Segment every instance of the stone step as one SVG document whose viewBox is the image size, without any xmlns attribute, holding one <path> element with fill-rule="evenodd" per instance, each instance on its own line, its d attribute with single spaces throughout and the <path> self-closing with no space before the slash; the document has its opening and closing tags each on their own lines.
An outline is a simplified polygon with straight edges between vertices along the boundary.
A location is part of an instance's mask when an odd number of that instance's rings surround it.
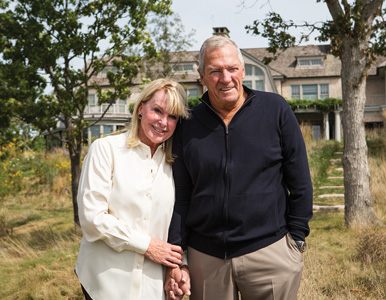
<svg viewBox="0 0 386 300">
<path fill-rule="evenodd" d="M 319 195 L 318 198 L 335 198 L 344 197 L 344 194 L 326 194 L 322 195 Z"/>
<path fill-rule="evenodd" d="M 327 206 L 313 205 L 313 210 L 318 211 L 323 211 L 340 210 L 344 210 L 345 205 L 339 205 Z"/>
<path fill-rule="evenodd" d="M 339 176 L 335 177 L 329 177 L 326 179 L 344 179 L 344 177 L 342 176 Z"/>
<path fill-rule="evenodd" d="M 340 163 L 343 161 L 340 159 L 330 159 L 330 163 Z"/>
<path fill-rule="evenodd" d="M 340 188 L 344 188 L 344 186 L 322 186 L 318 188 L 321 189 L 331 189 Z"/>
</svg>

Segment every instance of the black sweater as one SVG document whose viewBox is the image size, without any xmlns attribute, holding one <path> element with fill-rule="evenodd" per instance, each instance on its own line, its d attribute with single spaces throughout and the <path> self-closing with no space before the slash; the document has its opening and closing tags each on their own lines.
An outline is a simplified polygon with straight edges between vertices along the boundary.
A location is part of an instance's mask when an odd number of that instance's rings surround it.
<svg viewBox="0 0 386 300">
<path fill-rule="evenodd" d="M 181 245 L 185 250 L 188 245 L 199 251 L 220 258 L 231 258 L 258 250 L 279 240 L 289 231 L 295 240 L 304 240 L 309 233 L 308 223 L 312 216 L 312 202 L 313 194 L 305 146 L 299 126 L 291 109 L 285 100 L 278 94 L 250 90 L 244 87 L 248 95 L 245 102 L 227 126 L 211 107 L 207 92 L 203 96 L 202 103 L 192 109 L 192 117 L 178 125 L 174 136 L 173 151 L 176 156 L 173 168 L 176 191 L 176 200 L 169 235 L 169 242 Z"/>
</svg>

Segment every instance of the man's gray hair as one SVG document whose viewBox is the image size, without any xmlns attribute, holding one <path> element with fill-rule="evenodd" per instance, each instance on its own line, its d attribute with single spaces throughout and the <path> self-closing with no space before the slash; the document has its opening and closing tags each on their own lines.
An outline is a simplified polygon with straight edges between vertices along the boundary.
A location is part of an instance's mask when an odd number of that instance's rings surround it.
<svg viewBox="0 0 386 300">
<path fill-rule="evenodd" d="M 199 69 L 201 74 L 203 75 L 204 73 L 204 67 L 205 69 L 204 62 L 205 54 L 208 49 L 215 49 L 220 48 L 228 44 L 234 46 L 238 54 L 239 60 L 242 65 L 244 64 L 244 60 L 240 50 L 236 43 L 230 39 L 226 37 L 218 35 L 215 35 L 208 39 L 204 41 L 204 42 L 200 50 L 199 57 Z"/>
</svg>

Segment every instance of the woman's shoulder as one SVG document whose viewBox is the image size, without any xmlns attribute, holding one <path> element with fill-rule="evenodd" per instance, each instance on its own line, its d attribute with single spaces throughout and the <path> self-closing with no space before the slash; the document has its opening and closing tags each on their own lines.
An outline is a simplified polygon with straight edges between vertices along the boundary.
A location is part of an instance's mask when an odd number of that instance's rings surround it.
<svg viewBox="0 0 386 300">
<path fill-rule="evenodd" d="M 93 148 L 105 149 L 120 148 L 125 147 L 127 144 L 127 131 L 123 133 L 115 134 L 99 138 L 93 142 L 90 149 Z"/>
</svg>

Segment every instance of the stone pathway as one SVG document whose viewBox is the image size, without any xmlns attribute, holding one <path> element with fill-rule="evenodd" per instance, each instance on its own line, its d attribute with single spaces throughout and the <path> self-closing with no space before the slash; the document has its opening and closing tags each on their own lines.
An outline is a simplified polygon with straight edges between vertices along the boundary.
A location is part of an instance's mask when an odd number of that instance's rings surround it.
<svg viewBox="0 0 386 300">
<path fill-rule="evenodd" d="M 325 198 L 344 198 L 344 193 L 341 192 L 343 191 L 344 192 L 344 185 L 326 185 L 327 186 L 322 186 L 318 188 L 321 190 L 331 189 L 335 191 L 332 193 L 319 195 L 318 198 L 322 199 Z M 314 205 L 313 208 L 315 211 L 340 210 L 344 210 L 344 205 Z M 332 169 L 336 172 L 342 172 L 344 168 L 340 167 L 341 163 L 342 163 L 341 158 L 337 158 L 339 159 L 331 159 L 330 161 L 331 169 Z M 330 176 L 326 178 L 335 181 L 334 184 L 338 180 L 343 182 L 344 177 L 342 176 Z M 334 155 L 341 155 L 344 153 L 342 152 L 335 152 Z"/>
</svg>

